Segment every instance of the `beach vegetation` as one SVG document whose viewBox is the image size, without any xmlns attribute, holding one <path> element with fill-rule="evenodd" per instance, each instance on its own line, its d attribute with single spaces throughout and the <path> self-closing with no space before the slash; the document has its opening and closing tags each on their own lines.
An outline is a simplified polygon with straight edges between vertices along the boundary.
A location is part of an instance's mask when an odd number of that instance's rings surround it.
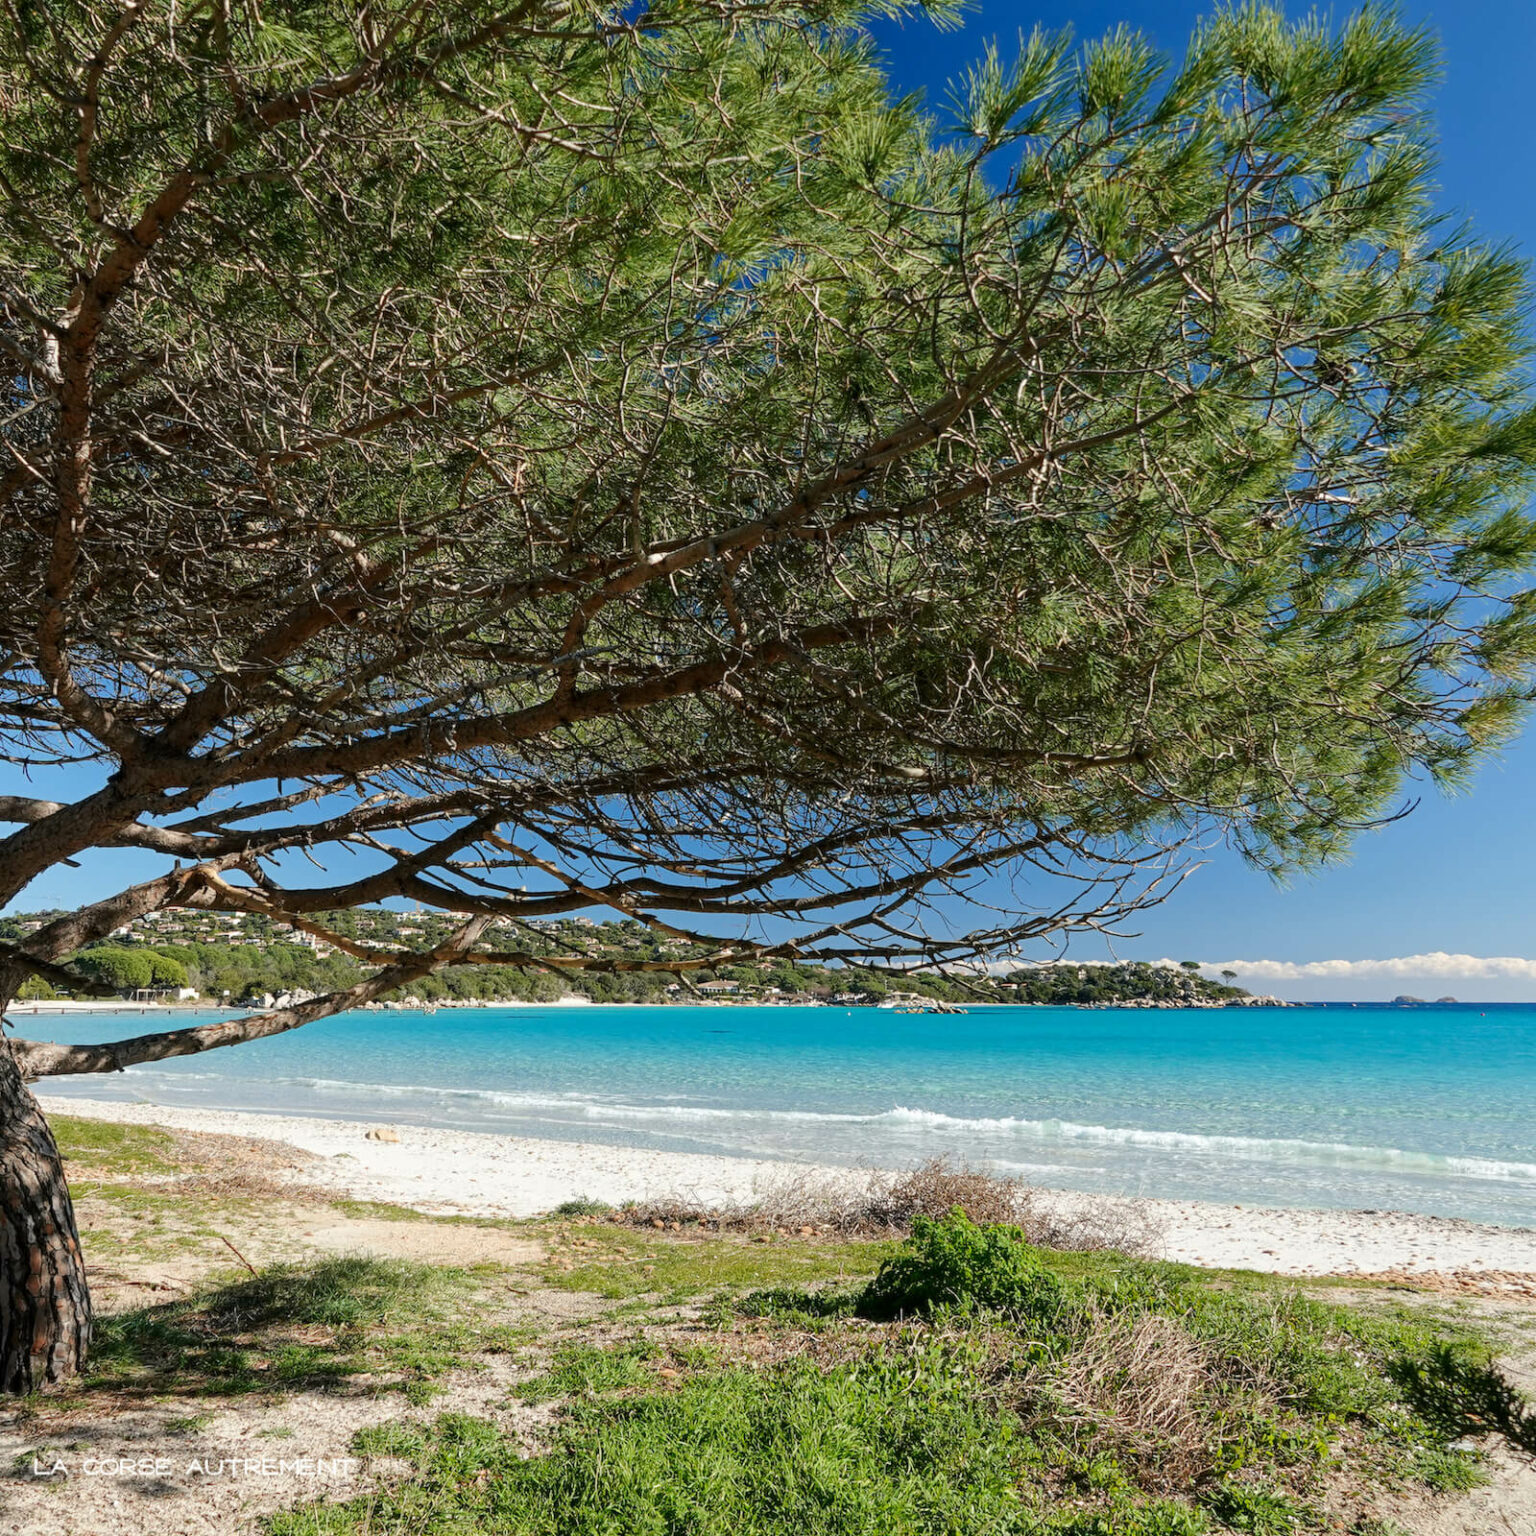
<svg viewBox="0 0 1536 1536">
<path fill-rule="evenodd" d="M 176 1155 L 174 1137 L 162 1128 L 60 1115 L 53 1117 L 52 1126 L 62 1157 L 95 1174 L 122 1175 L 151 1172 L 160 1173 L 180 1170 L 182 1163 Z"/>
<path fill-rule="evenodd" d="M 332 1202 L 333 1209 L 351 1218 L 397 1222 L 418 1223 L 434 1219 L 411 1207 L 388 1202 L 337 1197 Z"/>
<path fill-rule="evenodd" d="M 89 1355 L 92 1310 L 62 1164 L 28 1080 L 109 1071 L 268 1037 L 471 966 L 565 976 L 718 978 L 760 962 L 946 976 L 1115 924 L 1170 893 L 1203 839 L 1219 836 L 1274 873 L 1335 859 L 1419 777 L 1457 786 L 1523 719 L 1536 661 L 1536 525 L 1524 510 L 1536 473 L 1525 267 L 1514 254 L 1442 219 L 1426 98 L 1439 66 L 1432 33 L 1370 4 L 1332 22 L 1258 4 L 1217 9 L 1175 60 L 1124 28 L 1085 45 L 1046 31 L 980 54 L 937 108 L 892 90 L 868 25 L 874 15 L 955 22 L 953 0 L 668 0 L 644 13 L 563 0 L 242 0 L 214 7 L 51 0 L 0 15 L 0 348 L 5 354 L 0 512 L 0 754 L 18 785 L 70 763 L 67 800 L 0 796 L 0 906 L 58 870 L 130 851 L 136 878 L 0 948 L 0 1006 L 28 978 L 104 996 L 155 985 L 156 960 L 110 942 L 156 912 L 259 916 L 347 959 L 326 991 L 247 1015 L 83 1043 L 11 1039 L 0 1063 L 0 1391 L 66 1379 Z M 378 945 L 319 919 L 377 903 L 418 903 L 447 921 Z M 593 953 L 574 929 L 551 949 L 533 923 L 591 923 L 590 910 L 644 927 L 656 948 Z M 985 894 L 990 873 L 1024 895 L 1001 906 Z"/>
<path fill-rule="evenodd" d="M 216 1278 L 174 1301 L 126 1309 L 99 1320 L 93 1368 L 82 1384 L 82 1393 L 218 1396 L 337 1388 L 365 1375 L 377 1391 L 400 1391 L 413 1401 L 428 1401 L 436 1381 L 451 1370 L 467 1368 L 473 1357 L 519 1350 L 528 1340 L 527 1330 L 500 1324 L 481 1305 L 482 1278 L 473 1271 L 363 1255 L 341 1255 L 308 1263 L 273 1265 L 253 1274 Z"/>
<path fill-rule="evenodd" d="M 902 1169 L 865 1169 L 841 1174 L 824 1170 L 787 1170 L 776 1178 L 761 1180 L 749 1199 L 707 1203 L 688 1196 L 660 1196 L 626 1204 L 610 1219 L 639 1228 L 748 1233 L 763 1236 L 906 1236 L 919 1218 L 942 1218 L 957 1210 L 976 1222 L 1019 1227 L 1036 1246 L 1078 1250 L 1111 1249 L 1129 1253 L 1151 1251 L 1158 1238 L 1157 1223 L 1144 1201 L 1078 1196 L 1067 1202 L 1043 1199 L 1020 1179 L 943 1154 Z"/>
<path fill-rule="evenodd" d="M 209 1417 L 282 1437 L 346 1411 L 326 1452 L 366 1458 L 357 1496 L 308 1499 L 261 1518 L 268 1536 L 441 1536 L 690 1531 L 695 1536 L 1206 1536 L 1315 1529 L 1384 1536 L 1381 1502 L 1430 1499 L 1452 1520 L 1457 1497 L 1484 1477 L 1482 1448 L 1529 1433 L 1533 1411 L 1502 1374 L 1478 1312 L 1351 1281 L 1349 1288 L 1244 1271 L 1211 1271 L 1106 1249 L 1065 1250 L 1034 1244 L 1019 1227 L 958 1213 L 913 1219 L 906 1239 L 626 1225 L 597 1214 L 518 1223 L 519 1236 L 543 1242 L 506 1269 L 374 1255 L 305 1253 L 291 1261 L 233 1269 L 277 1229 L 323 1227 L 339 1205 L 302 1188 L 279 1213 L 243 1197 L 200 1193 L 199 1263 L 224 1253 L 223 1267 L 196 1280 L 159 1250 L 121 1248 L 111 1193 L 142 1195 L 169 1223 L 165 1173 L 133 1164 L 83 1194 L 87 1241 L 148 1282 L 181 1274 L 179 1295 L 131 1293 L 101 1319 L 93 1369 L 60 1392 L 34 1395 L 19 1421 L 33 1445 L 92 1443 L 125 1407 L 145 1416 L 142 1444 L 190 1456 Z M 441 1240 L 461 1249 L 462 1220 L 379 1222 L 370 1237 L 409 1253 Z M 176 1144 L 160 1149 L 172 1163 L 213 1150 Z"/>
<path fill-rule="evenodd" d="M 1065 1299 L 1058 1277 L 1042 1264 L 1039 1251 L 1030 1246 L 1018 1226 L 1000 1223 L 978 1224 L 959 1209 L 941 1220 L 920 1215 L 913 1220 L 910 1238 L 883 1265 L 858 1299 L 859 1315 L 876 1318 L 929 1314 L 942 1309 L 975 1307 L 1050 1318 L 1061 1309 Z"/>
<path fill-rule="evenodd" d="M 766 1237 L 759 1242 L 738 1234 L 719 1235 L 635 1229 L 606 1224 L 554 1231 L 549 1238 L 550 1256 L 541 1270 L 544 1283 L 555 1289 L 591 1293 L 610 1299 L 653 1297 L 664 1300 L 684 1300 L 715 1291 L 776 1284 L 803 1286 L 867 1276 L 877 1270 L 887 1250 L 883 1243 L 835 1238 Z"/>
<path fill-rule="evenodd" d="M 270 1517 L 272 1536 L 362 1532 L 657 1533 L 683 1529 L 705 1536 L 950 1536 L 957 1531 L 1033 1536 L 1163 1536 L 1381 1528 L 1371 1505 L 1384 1490 L 1466 1488 L 1479 1478 L 1477 1457 L 1458 1448 L 1462 1421 L 1420 1412 L 1409 1379 L 1456 1381 L 1460 1360 L 1492 1373 L 1486 1347 L 1475 1334 L 1391 1305 L 1365 1308 L 1322 1303 L 1269 1276 L 1235 1287 L 1202 1272 L 1109 1254 L 1021 1253 L 1018 1241 L 957 1217 L 921 1226 L 866 1283 L 757 1291 L 708 1314 L 716 1342 L 702 1349 L 661 1318 L 629 1337 L 562 1342 L 519 1395 L 560 1405 L 560 1415 L 534 1455 L 490 1421 L 454 1414 L 362 1431 L 354 1449 L 404 1459 L 411 1472 L 353 1500 L 303 1505 Z M 926 1275 L 923 1304 L 894 1319 L 884 1297 Z M 773 1267 L 762 1244 L 747 1249 Z"/>
<path fill-rule="evenodd" d="M 611 1203 L 585 1196 L 578 1196 L 562 1202 L 555 1206 L 551 1214 L 558 1218 L 600 1216 L 612 1213 L 614 1208 Z"/>
</svg>

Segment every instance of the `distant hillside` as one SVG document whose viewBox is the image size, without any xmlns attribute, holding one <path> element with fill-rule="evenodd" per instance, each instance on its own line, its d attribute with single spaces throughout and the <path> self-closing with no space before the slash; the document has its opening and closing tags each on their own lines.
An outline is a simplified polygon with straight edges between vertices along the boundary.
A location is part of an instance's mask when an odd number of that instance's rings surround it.
<svg viewBox="0 0 1536 1536">
<path fill-rule="evenodd" d="M 1017 1002 L 1053 1004 L 1098 1004 L 1136 1002 L 1174 1006 L 1238 1003 L 1257 1000 L 1241 988 L 1211 981 L 1201 976 L 1194 962 L 1184 962 L 1179 968 L 1133 961 L 1114 965 L 1057 964 L 1015 969 L 1006 980 Z"/>
<path fill-rule="evenodd" d="M 776 960 L 687 971 L 684 978 L 664 969 L 639 969 L 699 958 L 704 950 L 659 936 L 639 922 L 569 918 L 525 923 L 499 922 L 487 934 L 490 944 L 539 956 L 591 955 L 637 968 L 608 973 L 538 966 L 457 966 L 413 984 L 409 995 L 422 1001 L 550 1001 L 569 994 L 601 1002 L 652 1002 L 694 999 L 877 1003 L 899 992 L 946 1001 L 1082 1004 L 1121 1002 L 1181 1006 L 1245 1001 L 1248 993 L 1206 980 L 1193 970 L 1133 963 L 1112 966 L 1061 964 L 1020 968 L 1006 978 L 889 975 Z M 201 1001 L 244 1003 L 287 992 L 321 993 L 351 984 L 368 973 L 369 968 L 326 941 L 263 917 L 168 910 L 132 923 L 72 957 L 78 968 L 126 995 L 196 993 Z M 315 924 L 344 939 L 371 946 L 422 948 L 448 937 L 453 922 L 437 914 L 401 912 L 376 907 L 316 914 Z M 17 942 L 60 913 L 52 910 L 0 918 L 0 940 Z M 33 981 L 23 995 L 47 998 L 51 989 Z"/>
</svg>

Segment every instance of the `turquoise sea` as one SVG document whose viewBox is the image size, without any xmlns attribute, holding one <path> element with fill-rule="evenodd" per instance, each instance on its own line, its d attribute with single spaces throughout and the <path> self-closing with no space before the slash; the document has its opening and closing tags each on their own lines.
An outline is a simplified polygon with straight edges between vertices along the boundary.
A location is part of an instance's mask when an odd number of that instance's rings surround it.
<svg viewBox="0 0 1536 1536">
<path fill-rule="evenodd" d="M 760 1007 L 535 1007 L 354 1013 L 269 1040 L 114 1076 L 48 1080 L 47 1093 L 439 1126 L 680 1150 L 898 1167 L 941 1152 L 991 1164 L 1042 1185 L 1256 1203 L 1405 1210 L 1536 1227 L 1536 1005 L 1383 1006 L 1325 1005 L 1282 1009 L 1170 1010 L 975 1007 L 963 1015 L 907 1015 L 872 1009 Z M 20 1034 L 70 1040 L 107 1039 L 167 1027 L 163 1013 L 63 1017 L 20 1019 Z"/>
</svg>

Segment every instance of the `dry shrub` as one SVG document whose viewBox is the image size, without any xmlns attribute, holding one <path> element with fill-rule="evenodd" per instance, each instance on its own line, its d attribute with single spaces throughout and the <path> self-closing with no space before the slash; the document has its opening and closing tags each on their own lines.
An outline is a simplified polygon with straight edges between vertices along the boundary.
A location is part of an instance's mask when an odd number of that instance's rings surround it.
<svg viewBox="0 0 1536 1536">
<path fill-rule="evenodd" d="M 288 1202 L 297 1205 L 328 1205 L 345 1197 L 345 1192 L 338 1189 L 268 1177 L 256 1172 L 232 1170 L 191 1175 L 168 1182 L 164 1187 L 178 1194 L 217 1199 L 238 1198 Z"/>
<path fill-rule="evenodd" d="M 915 1217 L 942 1218 L 957 1207 L 978 1224 L 1004 1223 L 1019 1226 L 1032 1245 L 1064 1249 L 1113 1249 L 1135 1254 L 1152 1253 L 1160 1236 L 1146 1208 L 1131 1201 L 1081 1196 L 1045 1200 L 1022 1182 L 941 1155 L 906 1170 L 850 1170 L 846 1173 L 788 1167 L 781 1176 L 760 1186 L 749 1202 L 710 1207 L 686 1196 L 670 1196 L 628 1206 L 609 1219 L 632 1225 L 676 1230 L 687 1227 L 758 1234 L 767 1232 L 854 1237 L 898 1237 L 908 1235 Z"/>
<path fill-rule="evenodd" d="M 1174 1320 L 1156 1313 L 1114 1314 L 1092 1312 L 1072 1353 L 1062 1363 L 1044 1368 L 1026 1384 L 1049 1401 L 1048 1416 L 1059 1421 L 1064 1411 L 1095 1435 L 1113 1440 L 1119 1458 L 1134 1468 L 1139 1482 L 1148 1489 L 1184 1487 L 1208 1469 L 1211 1455 L 1200 1402 L 1210 1382 L 1213 1363 L 1207 1350 Z"/>
<path fill-rule="evenodd" d="M 938 1219 L 957 1208 L 977 1224 L 1007 1223 L 1027 1228 L 1031 1198 L 1029 1190 L 1019 1180 L 981 1170 L 945 1157 L 934 1157 L 903 1173 L 877 1173 L 870 1179 L 865 1207 L 869 1222 L 877 1228 L 893 1232 L 909 1232 L 913 1218 L 920 1216 Z"/>
<path fill-rule="evenodd" d="M 1054 1194 L 1048 1197 L 1032 1192 L 1023 1225 L 1031 1242 L 1036 1246 L 1069 1251 L 1115 1251 L 1143 1257 L 1157 1256 L 1163 1246 L 1166 1226 L 1146 1203 L 1122 1197 Z"/>
<path fill-rule="evenodd" d="M 861 1234 L 872 1230 L 861 1215 L 869 1180 L 855 1171 L 837 1175 L 816 1168 L 798 1169 L 790 1165 L 782 1176 L 761 1183 L 750 1200 L 710 1206 L 685 1193 L 666 1195 L 626 1205 L 608 1219 L 626 1224 L 659 1228 L 699 1227 L 709 1230 L 749 1233 L 813 1231 L 841 1235 Z"/>
</svg>

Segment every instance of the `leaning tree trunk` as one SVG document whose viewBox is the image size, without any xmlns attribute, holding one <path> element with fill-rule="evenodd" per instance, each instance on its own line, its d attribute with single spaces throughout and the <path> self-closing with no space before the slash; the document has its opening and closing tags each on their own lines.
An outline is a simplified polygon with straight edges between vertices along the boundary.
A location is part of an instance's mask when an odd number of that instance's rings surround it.
<svg viewBox="0 0 1536 1536">
<path fill-rule="evenodd" d="M 72 1205 L 58 1148 L 38 1103 L 23 1080 L 8 1042 L 0 1037 L 0 1393 L 22 1393 L 72 1375 L 84 1365 L 91 1336 L 92 1310 Z"/>
</svg>

